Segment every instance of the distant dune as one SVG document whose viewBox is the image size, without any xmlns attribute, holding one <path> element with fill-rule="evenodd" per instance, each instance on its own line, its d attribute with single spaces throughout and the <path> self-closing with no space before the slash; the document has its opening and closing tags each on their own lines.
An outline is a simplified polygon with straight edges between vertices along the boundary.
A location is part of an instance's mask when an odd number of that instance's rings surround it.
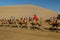
<svg viewBox="0 0 60 40">
<path fill-rule="evenodd" d="M 31 5 L 18 5 L 14 6 L 0 6 L 0 18 L 6 17 L 4 18 L 10 18 L 10 16 L 15 16 L 16 18 L 23 17 L 32 17 L 35 13 L 39 18 L 42 17 L 44 18 L 42 19 L 46 19 L 48 17 L 53 16 L 51 17 L 56 17 L 57 16 L 57 12 L 50 10 L 40 7 Z"/>
</svg>

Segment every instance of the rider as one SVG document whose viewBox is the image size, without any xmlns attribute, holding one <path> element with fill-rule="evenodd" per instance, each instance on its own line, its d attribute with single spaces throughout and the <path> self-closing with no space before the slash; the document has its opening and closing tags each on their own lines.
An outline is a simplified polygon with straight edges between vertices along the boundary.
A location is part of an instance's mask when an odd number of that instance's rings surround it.
<svg viewBox="0 0 60 40">
<path fill-rule="evenodd" d="M 16 17 L 11 16 L 10 21 L 12 24 L 14 22 L 15 18 Z"/>
<path fill-rule="evenodd" d="M 3 18 L 2 20 L 2 24 L 6 23 L 6 18 Z"/>
<path fill-rule="evenodd" d="M 33 20 L 37 20 L 37 18 L 36 14 L 34 14 L 33 19 Z"/>
<path fill-rule="evenodd" d="M 16 18 L 12 16 L 11 17 L 10 19 L 13 20 Z"/>
<path fill-rule="evenodd" d="M 20 18 L 19 21 L 20 24 L 23 24 L 24 22 L 23 18 Z"/>
<path fill-rule="evenodd" d="M 37 14 L 34 14 L 33 19 L 34 23 L 36 23 L 37 19 L 38 19 L 36 15 Z"/>
<path fill-rule="evenodd" d="M 23 21 L 26 26 L 27 24 L 27 18 L 24 18 Z"/>
<path fill-rule="evenodd" d="M 29 21 L 32 21 L 32 19 L 33 18 L 29 17 Z"/>
</svg>

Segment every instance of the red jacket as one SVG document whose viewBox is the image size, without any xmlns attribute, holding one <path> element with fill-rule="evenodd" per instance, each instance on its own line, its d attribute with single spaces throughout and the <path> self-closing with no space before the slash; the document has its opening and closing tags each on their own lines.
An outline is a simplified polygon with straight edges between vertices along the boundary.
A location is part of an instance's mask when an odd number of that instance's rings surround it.
<svg viewBox="0 0 60 40">
<path fill-rule="evenodd" d="M 37 16 L 34 16 L 33 19 L 36 20 L 37 20 Z"/>
</svg>

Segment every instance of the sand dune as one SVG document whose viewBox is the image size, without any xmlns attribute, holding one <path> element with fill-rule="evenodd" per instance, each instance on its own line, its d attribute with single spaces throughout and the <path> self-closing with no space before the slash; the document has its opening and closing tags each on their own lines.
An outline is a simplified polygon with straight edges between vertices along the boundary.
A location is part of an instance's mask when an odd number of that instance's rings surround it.
<svg viewBox="0 0 60 40">
<path fill-rule="evenodd" d="M 27 29 L 16 28 L 4 27 L 0 27 L 0 40 L 60 40 L 60 33 L 53 32 L 49 32 L 37 30 L 33 30 Z M 40 7 L 31 5 L 18 5 L 14 6 L 0 6 L 0 18 L 6 17 L 4 18 L 10 18 L 10 16 L 15 16 L 16 18 L 23 17 L 30 17 L 28 16 L 32 17 L 35 13 L 39 18 L 42 17 L 44 18 L 42 19 L 46 19 L 48 17 L 53 16 L 51 17 L 56 17 L 57 16 L 57 12 L 50 10 Z M 50 25 L 47 25 L 49 24 L 43 21 L 42 23 L 43 25 L 41 26 L 46 27 L 50 27 Z"/>
<path fill-rule="evenodd" d="M 48 17 L 53 16 L 51 17 L 56 17 L 57 16 L 57 12 L 50 10 L 40 7 L 31 5 L 18 5 L 14 6 L 0 6 L 0 18 L 6 17 L 4 18 L 10 18 L 10 16 L 15 16 L 16 18 L 23 17 L 30 17 L 28 16 L 32 17 L 35 13 L 39 18 L 42 17 L 44 18 L 42 19 L 46 19 Z"/>
</svg>

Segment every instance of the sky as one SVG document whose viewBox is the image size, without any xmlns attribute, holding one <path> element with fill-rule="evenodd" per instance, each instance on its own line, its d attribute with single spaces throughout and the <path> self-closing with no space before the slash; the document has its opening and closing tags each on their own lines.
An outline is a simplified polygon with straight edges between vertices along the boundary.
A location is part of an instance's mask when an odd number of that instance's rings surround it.
<svg viewBox="0 0 60 40">
<path fill-rule="evenodd" d="M 59 12 L 60 12 L 60 0 L 0 0 L 0 6 L 7 6 L 14 5 L 27 4 L 31 4 L 37 6 L 38 6 L 49 9 L 49 10 L 53 10 Z"/>
</svg>

